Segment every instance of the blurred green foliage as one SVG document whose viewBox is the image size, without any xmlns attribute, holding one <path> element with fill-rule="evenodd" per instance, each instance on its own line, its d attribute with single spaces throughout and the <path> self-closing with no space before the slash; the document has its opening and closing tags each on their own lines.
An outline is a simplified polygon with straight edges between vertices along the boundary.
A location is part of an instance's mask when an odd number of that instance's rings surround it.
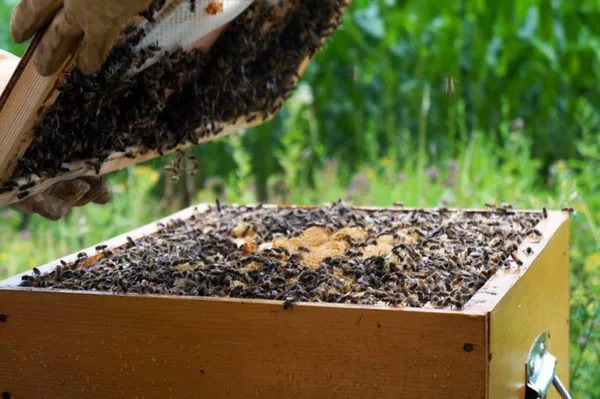
<svg viewBox="0 0 600 399">
<path fill-rule="evenodd" d="M 433 156 L 443 150 L 459 151 L 472 131 L 484 131 L 489 139 L 499 144 L 506 140 L 502 126 L 513 121 L 524 121 L 523 133 L 536 142 L 531 154 L 542 162 L 544 175 L 554 161 L 578 156 L 574 141 L 582 137 L 582 126 L 576 117 L 579 100 L 593 104 L 596 113 L 600 103 L 599 92 L 595 88 L 600 76 L 597 59 L 600 54 L 600 3 L 593 1 L 543 0 L 508 0 L 500 2 L 479 0 L 418 1 L 354 0 L 343 24 L 306 74 L 304 81 L 313 89 L 315 126 L 299 127 L 297 144 L 311 146 L 318 142 L 318 152 L 303 154 L 308 163 L 302 175 L 307 178 L 322 165 L 323 159 L 333 157 L 344 166 L 346 180 L 364 164 L 374 164 L 383 155 L 400 160 L 411 150 L 421 122 L 422 96 L 425 89 L 430 91 L 430 108 L 427 123 L 427 151 Z M 281 171 L 282 166 L 273 152 L 262 155 L 262 144 L 279 147 L 284 137 L 292 133 L 284 127 L 287 116 L 285 112 L 271 123 L 256 130 L 246 140 L 246 147 L 252 148 L 253 172 L 259 186 L 264 186 L 268 176 Z M 215 159 L 228 159 L 227 147 L 220 144 L 204 146 L 203 151 Z M 446 82 L 451 77 L 455 83 L 457 96 L 446 96 Z M 232 170 L 218 163 L 215 167 L 225 174 Z"/>
<path fill-rule="evenodd" d="M 600 86 L 600 2 L 593 0 L 446 0 L 355 0 L 342 25 L 310 67 L 295 94 L 277 118 L 254 129 L 192 149 L 201 161 L 201 172 L 194 178 L 187 176 L 174 183 L 162 167 L 170 156 L 113 174 L 109 180 L 115 196 L 110 205 L 74 209 L 67 218 L 54 224 L 35 216 L 29 218 L 7 210 L 0 217 L 0 278 L 63 256 L 171 213 L 191 203 L 212 202 L 217 195 L 222 201 L 242 203 L 265 201 L 281 203 L 314 204 L 345 198 L 359 204 L 389 206 L 396 200 L 411 206 L 481 207 L 485 202 L 508 202 L 519 208 L 560 208 L 566 203 L 577 209 L 571 220 L 571 381 L 574 398 L 600 398 L 600 161 Z M 11 4 L 0 2 L 0 46 L 20 56 L 25 46 L 14 46 L 8 34 Z M 454 83 L 455 93 L 447 93 L 449 79 Z"/>
</svg>

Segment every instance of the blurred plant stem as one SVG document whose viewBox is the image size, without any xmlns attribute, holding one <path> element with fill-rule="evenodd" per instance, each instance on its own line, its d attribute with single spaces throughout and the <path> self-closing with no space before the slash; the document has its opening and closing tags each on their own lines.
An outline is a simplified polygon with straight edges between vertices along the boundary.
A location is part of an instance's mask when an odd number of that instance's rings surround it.
<svg viewBox="0 0 600 399">
<path fill-rule="evenodd" d="M 462 43 L 460 55 L 460 73 L 462 90 L 465 107 L 465 122 L 467 137 L 468 141 L 472 137 L 473 129 L 473 111 L 474 111 L 471 93 L 470 73 L 471 65 L 471 55 L 472 31 L 467 8 L 468 0 L 462 0 L 459 14 L 462 22 Z"/>
<path fill-rule="evenodd" d="M 417 164 L 417 182 L 418 186 L 417 191 L 417 206 L 423 206 L 423 193 L 425 182 L 425 178 L 424 174 L 426 157 L 427 122 L 430 106 L 430 86 L 427 81 L 424 86 L 423 93 L 419 126 L 419 138 Z"/>
<path fill-rule="evenodd" d="M 19 231 L 25 231 L 29 225 L 31 219 L 31 215 L 29 214 L 25 214 L 25 213 L 20 215 Z"/>
</svg>

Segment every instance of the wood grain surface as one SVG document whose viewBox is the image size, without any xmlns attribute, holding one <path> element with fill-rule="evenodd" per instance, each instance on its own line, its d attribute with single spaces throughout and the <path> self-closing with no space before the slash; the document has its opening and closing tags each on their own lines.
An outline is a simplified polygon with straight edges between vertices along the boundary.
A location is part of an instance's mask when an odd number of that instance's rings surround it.
<svg viewBox="0 0 600 399">
<path fill-rule="evenodd" d="M 242 398 L 256 397 L 269 398 L 485 398 L 486 351 L 485 316 L 429 311 L 394 310 L 352 306 L 297 305 L 285 311 L 279 302 L 253 301 L 248 302 L 192 298 L 108 295 L 104 294 L 0 290 L 0 313 L 7 315 L 6 323 L 0 323 L 0 376 L 0 391 L 9 392 L 19 399 L 70 398 Z M 472 345 L 473 351 L 465 351 L 465 344 Z"/>
<path fill-rule="evenodd" d="M 39 43 L 39 37 L 37 36 L 30 44 L 0 98 L 0 182 L 9 177 L 13 172 L 17 162 L 23 155 L 29 146 L 33 138 L 32 130 L 46 106 L 52 103 L 56 96 L 56 88 L 69 67 L 72 57 L 69 57 L 58 73 L 49 77 L 44 77 L 38 74 L 32 62 L 32 57 Z"/>
<path fill-rule="evenodd" d="M 569 222 L 567 217 L 549 217 L 542 224 L 547 224 L 546 231 L 556 230 L 552 236 L 547 237 L 547 243 L 529 267 L 517 278 L 491 312 L 490 319 L 490 370 L 489 379 L 490 399 L 523 399 L 525 392 L 525 363 L 530 349 L 539 334 L 546 331 L 549 335 L 548 348 L 550 353 L 557 357 L 557 373 L 565 385 L 569 388 Z M 560 399 L 558 393 L 552 388 L 547 399 Z"/>
</svg>

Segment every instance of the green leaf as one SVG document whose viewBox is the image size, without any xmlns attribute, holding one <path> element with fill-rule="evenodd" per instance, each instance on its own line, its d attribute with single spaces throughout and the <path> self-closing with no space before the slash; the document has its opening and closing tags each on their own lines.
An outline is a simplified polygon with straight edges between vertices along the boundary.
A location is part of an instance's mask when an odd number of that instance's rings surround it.
<svg viewBox="0 0 600 399">
<path fill-rule="evenodd" d="M 358 10 L 354 13 L 354 20 L 360 28 L 375 39 L 382 39 L 385 34 L 385 30 L 383 21 L 380 15 L 379 7 L 376 2 L 372 1 L 366 9 Z"/>
</svg>

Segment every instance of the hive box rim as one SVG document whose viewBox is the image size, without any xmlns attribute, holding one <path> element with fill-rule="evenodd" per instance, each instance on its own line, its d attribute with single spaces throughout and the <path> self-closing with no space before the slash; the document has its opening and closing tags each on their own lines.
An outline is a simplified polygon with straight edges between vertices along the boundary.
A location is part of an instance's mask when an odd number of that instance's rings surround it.
<svg viewBox="0 0 600 399">
<path fill-rule="evenodd" d="M 419 307 L 395 307 L 387 305 L 371 305 L 304 302 L 293 304 L 298 307 L 315 307 L 409 312 L 422 312 L 444 314 L 454 314 L 473 317 L 487 317 L 489 314 L 535 261 L 561 226 L 569 219 L 568 213 L 563 211 L 548 210 L 548 217 L 541 220 L 536 227 L 543 235 L 539 242 L 532 242 L 525 238 L 517 250 L 521 254 L 528 246 L 534 250 L 534 254 L 526 257 L 522 256 L 523 265 L 513 271 L 500 268 L 470 299 L 461 310 L 436 309 Z M 100 291 L 86 291 L 46 288 L 18 287 L 22 276 L 33 274 L 34 267 L 23 272 L 0 281 L 0 291 L 30 292 L 33 296 L 37 293 L 51 293 L 57 295 L 103 295 L 128 299 L 160 298 L 164 300 L 190 300 L 216 303 L 245 304 L 282 305 L 282 300 L 249 299 L 220 297 L 210 297 L 130 293 L 122 294 Z M 84 252 L 90 257 L 81 263 L 85 266 L 95 263 L 101 256 L 101 251 L 94 249 L 99 245 L 107 245 L 107 250 L 118 248 L 127 243 L 128 237 L 135 239 L 156 234 L 161 227 L 175 220 L 185 220 L 211 210 L 214 204 L 201 203 L 187 208 L 128 232 L 37 267 L 42 274 L 54 271 L 61 261 L 71 262 L 77 259 L 77 254 Z M 353 209 L 370 212 L 387 211 L 401 213 L 420 211 L 436 211 L 440 208 L 352 206 Z M 269 208 L 277 210 L 294 209 L 319 209 L 321 205 L 288 205 L 260 204 L 264 208 Z M 476 209 L 448 208 L 448 212 L 491 213 L 491 209 Z M 539 213 L 539 210 L 525 210 L 511 210 L 516 213 Z M 228 204 L 227 207 L 252 207 L 257 205 Z"/>
</svg>

